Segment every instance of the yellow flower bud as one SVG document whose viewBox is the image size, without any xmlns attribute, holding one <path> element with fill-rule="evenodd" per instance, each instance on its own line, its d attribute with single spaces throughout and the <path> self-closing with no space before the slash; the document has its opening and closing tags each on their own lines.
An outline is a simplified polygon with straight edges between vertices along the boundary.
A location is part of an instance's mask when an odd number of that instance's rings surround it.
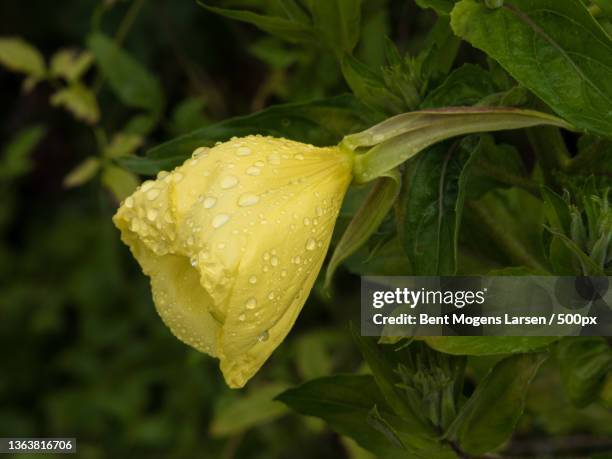
<svg viewBox="0 0 612 459">
<path fill-rule="evenodd" d="M 221 369 L 229 387 L 241 387 L 253 376 L 288 333 L 307 298 L 323 262 L 343 197 L 352 178 L 352 154 L 337 147 L 319 148 L 297 142 L 269 137 L 249 136 L 222 143 L 210 149 L 198 148 L 191 159 L 170 173 L 161 172 L 156 181 L 148 181 L 123 202 L 113 219 L 124 241 L 151 280 L 153 297 L 158 313 L 177 338 L 197 349 L 219 358 Z"/>
</svg>

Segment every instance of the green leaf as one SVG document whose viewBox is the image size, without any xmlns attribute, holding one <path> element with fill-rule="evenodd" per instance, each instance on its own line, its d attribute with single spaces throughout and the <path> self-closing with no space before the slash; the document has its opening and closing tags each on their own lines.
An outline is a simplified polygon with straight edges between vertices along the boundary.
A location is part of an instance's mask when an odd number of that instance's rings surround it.
<svg viewBox="0 0 612 459">
<path fill-rule="evenodd" d="M 400 206 L 399 225 L 405 251 L 412 264 L 415 275 L 454 275 L 457 267 L 457 245 L 466 187 L 472 155 L 472 151 L 465 147 L 463 143 L 450 143 L 446 142 L 428 149 L 406 168 Z"/>
<path fill-rule="evenodd" d="M 318 377 L 326 376 L 332 373 L 333 365 L 333 358 L 334 350 L 337 350 L 339 342 L 339 337 L 337 332 L 325 330 L 317 330 L 301 336 L 295 341 L 295 360 L 297 368 L 302 378 L 306 380 Z"/>
<path fill-rule="evenodd" d="M 114 41 L 99 32 L 89 36 L 88 45 L 96 58 L 96 63 L 107 80 L 117 97 L 127 106 L 145 109 L 158 113 L 162 110 L 164 103 L 164 95 L 158 78 L 149 73 L 147 69 L 125 51 L 118 47 Z"/>
<path fill-rule="evenodd" d="M 344 264 L 349 271 L 355 274 L 362 275 L 392 276 L 395 275 L 412 275 L 412 270 L 410 261 L 405 254 L 399 237 L 394 237 L 389 240 L 384 240 L 371 249 L 363 247 L 346 260 Z"/>
<path fill-rule="evenodd" d="M 593 4 L 594 3 L 601 8 L 601 9 L 608 17 L 612 17 L 612 0 L 593 0 Z"/>
<path fill-rule="evenodd" d="M 376 404 L 372 409 L 368 415 L 368 424 L 381 433 L 395 446 L 400 449 L 405 450 L 405 447 L 401 439 L 395 430 L 381 415 L 378 410 Z"/>
<path fill-rule="evenodd" d="M 222 437 L 236 435 L 254 427 L 259 426 L 278 418 L 288 412 L 287 408 L 281 403 L 274 400 L 276 396 L 287 389 L 287 386 L 283 384 L 271 384 L 258 388 L 250 393 L 227 400 L 222 400 L 215 408 L 215 412 L 210 427 L 210 434 L 214 437 Z"/>
<path fill-rule="evenodd" d="M 143 141 L 142 136 L 134 134 L 117 133 L 113 137 L 111 141 L 105 149 L 103 153 L 105 157 L 112 158 L 116 158 L 131 154 L 142 145 Z"/>
<path fill-rule="evenodd" d="M 480 337 L 458 336 L 453 337 L 447 336 L 440 336 L 438 337 L 429 337 L 423 338 L 430 347 L 441 352 L 457 355 L 489 355 L 512 354 L 528 352 L 544 348 L 553 342 L 559 339 L 558 337 L 516 337 L 494 336 Z"/>
<path fill-rule="evenodd" d="M 513 77 L 540 97 L 558 114 L 581 128 L 610 138 L 612 131 L 612 42 L 580 0 L 506 0 L 502 8 L 492 9 L 474 0 L 462 0 L 452 11 L 451 20 L 454 31 L 474 46 L 481 49 L 501 64 Z"/>
<path fill-rule="evenodd" d="M 379 112 L 390 114 L 397 113 L 403 110 L 403 101 L 398 97 L 389 91 L 382 76 L 365 65 L 352 56 L 346 54 L 341 62 L 343 75 L 347 83 L 356 97 L 366 105 Z"/>
<path fill-rule="evenodd" d="M 205 5 L 202 1 L 198 1 L 199 5 L 212 12 L 231 19 L 248 23 L 255 26 L 265 32 L 269 34 L 293 43 L 313 43 L 314 37 L 311 28 L 300 22 L 280 17 L 258 14 L 250 11 L 221 8 Z"/>
<path fill-rule="evenodd" d="M 548 223 L 553 230 L 568 234 L 570 233 L 571 217 L 568 203 L 559 195 L 548 187 L 543 186 L 541 189 L 541 193 L 544 204 L 544 210 Z"/>
<path fill-rule="evenodd" d="M 451 12 L 457 0 L 416 0 L 417 5 L 423 9 L 430 8 L 434 10 L 437 14 L 442 15 L 449 15 Z"/>
<path fill-rule="evenodd" d="M 32 126 L 19 131 L 14 135 L 3 149 L 0 159 L 0 180 L 7 181 L 20 177 L 30 171 L 33 163 L 29 157 L 46 133 L 46 128 L 43 126 Z"/>
<path fill-rule="evenodd" d="M 462 450 L 468 453 L 476 455 L 483 454 L 500 446 L 511 436 L 523 411 L 528 389 L 538 369 L 546 358 L 546 354 L 523 354 L 509 357 L 498 363 L 492 370 L 478 385 L 472 395 L 462 408 L 457 417 L 446 433 L 446 437 L 457 442 Z"/>
<path fill-rule="evenodd" d="M 478 142 L 473 147 L 473 158 L 470 172 L 466 198 L 471 199 L 479 198 L 487 192 L 496 188 L 516 186 L 537 195 L 539 190 L 539 184 L 527 178 L 524 165 L 520 154 L 514 146 L 503 144 L 496 144 L 493 137 L 487 134 L 482 134 L 477 140 L 475 136 L 467 139 L 463 142 Z"/>
<path fill-rule="evenodd" d="M 414 432 L 433 434 L 431 426 L 420 410 L 419 400 L 410 400 L 404 390 L 398 387 L 399 378 L 395 371 L 399 362 L 399 357 L 392 354 L 396 351 L 389 346 L 382 346 L 377 343 L 375 338 L 360 336 L 359 332 L 352 327 L 351 330 L 353 337 L 370 369 L 378 387 L 388 404 L 399 417 L 413 425 Z"/>
<path fill-rule="evenodd" d="M 471 64 L 464 64 L 463 66 L 455 70 L 446 78 L 442 84 L 428 93 L 426 99 L 421 103 L 421 108 L 437 108 L 447 106 L 463 106 L 474 105 L 482 99 L 496 91 L 496 86 L 490 73 L 479 66 Z"/>
<path fill-rule="evenodd" d="M 312 14 L 315 32 L 318 37 L 331 49 L 333 50 L 338 58 L 346 54 L 351 54 L 359 39 L 361 15 L 361 0 L 307 0 L 307 4 Z"/>
<path fill-rule="evenodd" d="M 121 167 L 135 174 L 142 175 L 152 176 L 163 170 L 168 171 L 173 169 L 184 162 L 186 158 L 183 156 L 172 156 L 160 159 L 143 157 L 132 155 L 118 157 L 115 162 L 121 166 Z"/>
<path fill-rule="evenodd" d="M 436 440 L 420 436 L 411 431 L 410 427 L 394 415 L 383 398 L 372 376 L 368 375 L 340 375 L 312 380 L 278 395 L 278 399 L 300 414 L 322 418 L 336 431 L 355 440 L 362 447 L 385 459 L 403 459 L 410 457 L 425 459 L 443 459 L 456 457 L 450 448 L 441 445 Z M 379 431 L 371 427 L 368 422 L 371 410 L 376 406 L 380 416 L 393 428 L 406 450 L 398 448 Z"/>
<path fill-rule="evenodd" d="M 70 188 L 80 186 L 92 179 L 100 169 L 101 165 L 99 158 L 93 157 L 89 157 L 74 168 L 63 180 L 63 187 Z"/>
<path fill-rule="evenodd" d="M 100 113 L 97 101 L 94 93 L 88 88 L 77 82 L 73 82 L 68 87 L 56 91 L 51 97 L 50 101 L 53 106 L 59 106 L 69 111 L 78 119 L 90 124 L 96 124 L 100 117 Z"/>
<path fill-rule="evenodd" d="M 229 119 L 202 128 L 189 134 L 167 142 L 150 150 L 147 154 L 150 158 L 157 159 L 174 157 L 180 159 L 179 164 L 190 156 L 194 149 L 200 146 L 211 146 L 218 141 L 224 141 L 234 136 L 242 136 L 257 134 L 288 138 L 294 140 L 321 146 L 334 145 L 346 134 L 366 126 L 371 120 L 366 117 L 364 107 L 351 96 L 344 95 L 332 98 L 303 103 L 294 103 L 274 106 L 253 114 Z"/>
<path fill-rule="evenodd" d="M 335 248 L 325 275 L 325 288 L 329 289 L 335 272 L 339 265 L 361 247 L 378 228 L 395 202 L 401 186 L 401 177 L 398 171 L 391 171 L 388 175 L 379 177 L 362 205 L 352 219 Z"/>
<path fill-rule="evenodd" d="M 544 263 L 544 249 L 541 236 L 544 220 L 541 200 L 522 189 L 515 187 L 507 189 L 494 189 L 478 199 L 467 201 L 464 210 L 464 221 L 462 227 L 462 246 L 469 249 L 482 258 L 489 258 L 497 263 L 487 269 L 508 266 L 524 266 L 544 274 L 548 272 Z"/>
<path fill-rule="evenodd" d="M 139 184 L 138 178 L 133 174 L 119 167 L 109 165 L 104 168 L 102 175 L 102 182 L 113 194 L 116 200 L 120 202 L 128 196 L 132 194 Z"/>
<path fill-rule="evenodd" d="M 454 33 L 450 25 L 450 17 L 443 15 L 438 17 L 433 27 L 428 34 L 424 44 L 424 48 L 419 54 L 418 59 L 422 61 L 422 79 L 426 80 L 431 79 L 439 80 L 444 77 L 450 72 L 458 52 L 461 41 Z"/>
<path fill-rule="evenodd" d="M 93 62 L 94 58 L 93 54 L 89 51 L 79 52 L 73 49 L 63 49 L 58 51 L 52 56 L 50 66 L 50 72 L 52 76 L 63 78 L 69 82 L 77 81 L 90 67 Z"/>
<path fill-rule="evenodd" d="M 21 38 L 15 37 L 8 37 L 4 38 L 0 38 L 0 63 L 12 71 L 24 73 L 38 80 L 44 78 L 46 70 L 43 56 L 36 48 Z"/>
<path fill-rule="evenodd" d="M 569 399 L 578 407 L 584 407 L 597 399 L 605 381 L 606 376 L 612 369 L 612 350 L 604 338 L 598 337 L 571 337 L 560 340 L 556 347 L 556 354 L 565 391 Z"/>
<path fill-rule="evenodd" d="M 356 183 L 363 183 L 373 179 L 404 162 L 431 145 L 446 139 L 465 134 L 501 130 L 516 129 L 539 125 L 552 125 L 570 128 L 566 123 L 558 118 L 537 111 L 506 108 L 463 107 L 459 108 L 434 109 L 405 113 L 388 119 L 364 131 L 346 136 L 341 143 L 352 149 L 373 146 L 367 152 L 356 156 L 354 170 Z"/>
</svg>

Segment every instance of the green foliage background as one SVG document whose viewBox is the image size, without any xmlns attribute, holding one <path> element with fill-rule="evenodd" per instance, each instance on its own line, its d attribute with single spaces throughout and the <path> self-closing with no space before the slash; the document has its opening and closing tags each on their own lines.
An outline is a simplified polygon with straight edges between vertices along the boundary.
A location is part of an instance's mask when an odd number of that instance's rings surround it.
<svg viewBox="0 0 612 459">
<path fill-rule="evenodd" d="M 390 400 L 408 400 L 405 412 L 425 410 L 426 393 L 414 400 L 386 383 L 398 375 L 381 346 L 350 337 L 349 320 L 358 320 L 359 273 L 481 273 L 512 267 L 521 272 L 576 273 L 577 265 L 594 274 L 609 270 L 596 251 L 601 231 L 576 233 L 578 203 L 569 208 L 560 196 L 562 189 L 581 190 L 588 208 L 591 194 L 602 195 L 599 181 L 584 188 L 581 176 L 603 171 L 604 186 L 610 169 L 610 105 L 597 94 L 610 95 L 610 80 L 594 74 L 581 99 L 594 102 L 586 109 L 559 96 L 564 87 L 539 86 L 542 74 L 522 75 L 517 57 L 500 53 L 492 38 L 473 24 L 492 24 L 488 7 L 474 0 L 461 1 L 462 16 L 453 16 L 453 26 L 471 45 L 452 34 L 447 16 L 456 2 L 449 0 L 362 0 L 359 18 L 348 1 L 315 2 L 310 19 L 291 7 L 295 2 L 242 0 L 217 2 L 208 11 L 190 0 L 167 2 L 159 0 L 56 2 L 11 0 L 0 4 L 1 36 L 21 37 L 38 48 L 50 71 L 42 71 L 35 57 L 16 64 L 0 46 L 0 61 L 14 72 L 0 70 L 2 156 L 0 160 L 0 436 L 75 436 L 78 440 L 78 457 L 191 458 L 372 458 L 350 436 L 382 457 L 421 457 L 396 446 L 425 451 L 425 457 L 454 457 L 446 445 L 413 444 L 412 433 L 420 423 L 407 424 Z M 109 220 L 119 200 L 132 190 L 139 178 L 180 163 L 197 146 L 255 131 L 325 145 L 392 115 L 412 109 L 483 103 L 555 110 L 587 134 L 563 134 L 553 129 L 464 137 L 450 167 L 442 169 L 450 143 L 435 146 L 406 166 L 397 234 L 389 217 L 363 250 L 349 258 L 337 275 L 334 299 L 325 298 L 319 281 L 291 335 L 243 392 L 227 390 L 214 361 L 181 344 L 160 321 L 151 302 L 148 284 Z M 455 417 L 464 395 L 474 395 L 454 423 L 439 420 L 462 446 L 478 455 L 499 447 L 519 422 L 507 452 L 529 458 L 535 450 L 571 456 L 577 438 L 585 451 L 612 451 L 612 377 L 600 388 L 612 360 L 606 340 L 563 340 L 553 347 L 545 364 L 538 355 L 517 353 L 487 373 L 511 349 L 502 345 L 495 355 L 480 355 L 479 343 L 430 340 L 429 345 L 440 352 L 466 354 L 466 379 L 456 391 Z M 490 429 L 488 403 L 502 399 L 510 428 Z M 339 235 L 364 197 L 364 190 L 353 190 L 338 224 Z M 537 150 L 543 141 L 546 151 L 571 150 L 572 162 L 558 174 L 549 173 L 560 159 Z M 451 183 L 439 207 L 428 186 L 446 179 Z M 354 402 L 354 411 L 339 414 L 325 406 Z M 567 18 L 588 21 L 583 10 L 567 11 Z M 527 393 L 525 414 L 510 408 Z M 606 212 L 593 204 L 589 217 L 599 219 Z M 58 49 L 76 49 L 77 55 L 56 56 Z M 609 2 L 589 6 L 608 14 Z M 586 43 L 606 63 L 610 56 Z M 291 19 L 261 19 L 252 12 Z M 461 366 L 441 358 L 440 368 Z M 323 408 L 316 410 L 308 397 L 316 397 Z M 529 0 L 515 0 L 517 7 L 530 7 Z M 603 14 L 601 34 L 611 26 Z M 552 232 L 542 231 L 545 213 Z M 481 178 L 459 189 L 469 176 Z M 563 244 L 569 234 L 578 245 Z M 559 75 L 569 70 L 557 61 Z M 224 18 L 214 12 L 261 27 Z M 337 373 L 361 375 L 331 377 Z"/>
</svg>

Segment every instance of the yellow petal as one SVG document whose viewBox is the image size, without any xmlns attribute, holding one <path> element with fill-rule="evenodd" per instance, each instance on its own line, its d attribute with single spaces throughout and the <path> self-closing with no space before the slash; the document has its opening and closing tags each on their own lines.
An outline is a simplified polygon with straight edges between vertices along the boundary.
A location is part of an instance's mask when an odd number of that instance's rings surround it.
<svg viewBox="0 0 612 459">
<path fill-rule="evenodd" d="M 351 179 L 352 156 L 336 147 L 319 148 L 283 139 L 249 136 L 220 144 L 209 150 L 197 150 L 195 156 L 173 172 L 149 185 L 145 183 L 118 211 L 114 221 L 122 231 L 122 236 L 152 281 L 156 305 L 165 321 L 180 339 L 219 358 L 224 376 L 231 387 L 241 387 L 252 377 L 287 334 L 306 300 L 323 262 L 342 200 Z M 147 215 L 156 218 L 167 212 L 168 219 L 148 221 Z M 153 189 L 161 191 L 149 201 L 146 194 Z M 179 321 L 171 324 L 170 315 Z M 151 216 L 152 209 L 159 213 Z"/>
</svg>

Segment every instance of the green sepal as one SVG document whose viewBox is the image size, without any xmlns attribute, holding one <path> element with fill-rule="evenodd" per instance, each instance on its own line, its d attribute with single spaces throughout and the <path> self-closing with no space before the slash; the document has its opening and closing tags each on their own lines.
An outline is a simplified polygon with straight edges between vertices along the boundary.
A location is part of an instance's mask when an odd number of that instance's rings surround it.
<svg viewBox="0 0 612 459">
<path fill-rule="evenodd" d="M 368 151 L 355 157 L 354 170 L 355 182 L 365 183 L 383 175 L 388 171 L 396 167 L 431 145 L 449 138 L 472 133 L 525 128 L 541 125 L 551 125 L 573 130 L 573 127 L 561 119 L 551 115 L 535 111 L 501 107 L 490 108 L 480 107 L 454 107 L 410 112 L 395 116 L 361 132 L 344 137 L 342 145 L 353 150 L 370 147 Z"/>
<path fill-rule="evenodd" d="M 326 272 L 324 288 L 328 291 L 335 272 L 338 266 L 347 258 L 361 247 L 378 228 L 396 200 L 401 187 L 401 175 L 397 169 L 393 169 L 379 176 L 376 182 L 360 208 L 352 219 L 335 248 Z"/>
</svg>

